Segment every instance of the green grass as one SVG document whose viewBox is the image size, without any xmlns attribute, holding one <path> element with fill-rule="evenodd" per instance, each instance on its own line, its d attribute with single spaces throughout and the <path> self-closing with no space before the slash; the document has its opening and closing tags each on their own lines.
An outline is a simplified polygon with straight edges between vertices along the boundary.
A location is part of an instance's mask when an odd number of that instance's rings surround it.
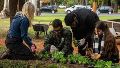
<svg viewBox="0 0 120 68">
<path fill-rule="evenodd" d="M 118 12 L 120 12 L 120 8 L 119 7 Z"/>
<path fill-rule="evenodd" d="M 38 16 L 34 17 L 34 22 L 33 20 L 32 24 L 40 23 L 43 24 L 48 24 L 55 19 L 58 19 L 62 20 L 64 26 L 65 26 L 64 19 L 64 18 L 66 14 L 52 14 L 46 13 L 48 14 L 43 14 L 40 16 Z M 10 24 L 9 19 L 0 19 L 0 32 L 1 30 L 0 34 L 0 38 L 5 38 L 6 36 L 6 34 L 9 28 Z M 109 20 L 116 19 L 120 19 L 120 16 L 99 16 L 100 20 Z M 29 35 L 32 37 L 34 37 L 34 31 L 32 27 L 30 27 L 29 31 Z M 60 12 L 60 10 L 63 11 L 63 9 L 59 9 Z M 41 22 L 39 22 L 39 21 L 40 21 Z M 51 29 L 51 28 L 50 27 L 50 29 Z"/>
<path fill-rule="evenodd" d="M 116 19 L 120 19 L 120 16 L 100 16 L 100 18 L 99 16 L 100 20 L 111 20 Z"/>
<path fill-rule="evenodd" d="M 35 21 L 48 22 L 50 22 L 54 20 L 55 19 L 59 19 L 63 21 L 65 16 L 65 14 L 56 14 L 58 15 L 54 14 L 47 14 L 47 16 L 45 15 L 38 16 L 34 18 Z"/>
<path fill-rule="evenodd" d="M 65 9 L 58 9 L 58 13 L 65 13 L 65 10 L 64 12 Z"/>
<path fill-rule="evenodd" d="M 0 19 L 0 38 L 3 37 L 5 37 L 7 32 L 8 32 L 9 26 L 10 26 L 9 23 L 10 23 L 9 20 L 10 19 Z"/>
</svg>

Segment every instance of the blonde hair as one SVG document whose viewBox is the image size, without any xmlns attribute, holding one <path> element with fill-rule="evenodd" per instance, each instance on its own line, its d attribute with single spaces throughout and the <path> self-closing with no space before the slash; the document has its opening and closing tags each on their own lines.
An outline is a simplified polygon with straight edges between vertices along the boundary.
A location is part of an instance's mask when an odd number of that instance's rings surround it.
<svg viewBox="0 0 120 68">
<path fill-rule="evenodd" d="M 35 9 L 34 5 L 30 2 L 26 2 L 23 6 L 22 11 L 23 14 L 27 17 L 29 21 L 29 25 L 31 25 L 31 20 L 33 19 L 34 15 Z"/>
</svg>

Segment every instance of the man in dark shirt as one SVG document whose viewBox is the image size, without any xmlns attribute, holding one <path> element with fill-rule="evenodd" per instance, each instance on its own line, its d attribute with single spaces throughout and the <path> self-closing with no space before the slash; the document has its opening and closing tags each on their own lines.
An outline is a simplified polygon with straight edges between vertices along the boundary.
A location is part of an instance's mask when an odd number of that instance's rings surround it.
<svg viewBox="0 0 120 68">
<path fill-rule="evenodd" d="M 93 49 L 93 39 L 92 35 L 93 37 L 96 22 L 99 21 L 99 18 L 96 13 L 95 13 L 88 9 L 77 9 L 79 10 L 74 10 L 74 11 L 66 15 L 64 21 L 65 19 L 65 23 L 66 25 L 71 27 L 73 33 L 73 37 L 77 44 L 76 44 L 78 47 L 78 51 L 81 55 L 85 55 L 86 48 L 90 48 Z"/>
<path fill-rule="evenodd" d="M 51 31 L 50 32 L 45 38 L 44 49 L 43 48 L 42 53 L 45 52 L 50 52 L 50 49 L 53 44 L 59 51 L 63 52 L 65 56 L 70 55 L 68 54 L 72 54 L 73 50 L 72 43 L 72 34 L 70 30 L 66 28 L 63 28 L 62 21 L 58 19 L 56 19 L 52 22 L 53 30 Z"/>
</svg>

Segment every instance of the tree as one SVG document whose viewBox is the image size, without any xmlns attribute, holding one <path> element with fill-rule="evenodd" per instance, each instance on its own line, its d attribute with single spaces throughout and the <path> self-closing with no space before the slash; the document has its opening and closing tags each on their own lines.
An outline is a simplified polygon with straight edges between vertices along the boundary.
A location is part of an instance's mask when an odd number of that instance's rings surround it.
<svg viewBox="0 0 120 68">
<path fill-rule="evenodd" d="M 92 9 L 93 7 L 93 12 L 96 12 L 97 8 L 97 0 L 94 0 L 93 2 L 93 6 Z"/>
<path fill-rule="evenodd" d="M 4 5 L 4 0 L 0 0 L 0 11 L 1 11 Z"/>
<path fill-rule="evenodd" d="M 108 0 L 108 6 L 111 6 L 111 0 Z"/>
<path fill-rule="evenodd" d="M 113 8 L 115 13 L 119 12 L 118 11 L 118 2 L 117 4 L 118 0 L 110 0 L 112 1 L 111 4 L 112 2 L 112 6 Z"/>
<path fill-rule="evenodd" d="M 65 0 L 55 0 L 56 5 L 65 4 L 65 1 L 64 3 Z"/>
<path fill-rule="evenodd" d="M 54 5 L 54 0 L 50 0 L 50 5 Z"/>
<path fill-rule="evenodd" d="M 120 6 L 120 0 L 117 0 L 118 5 Z"/>
<path fill-rule="evenodd" d="M 1 18 L 4 18 L 9 17 L 9 0 L 4 0 L 4 4 L 3 2 L 4 6 L 0 7 L 2 8 L 1 14 Z"/>
<path fill-rule="evenodd" d="M 35 7 L 35 15 L 38 16 L 40 15 L 40 11 L 39 13 L 40 7 L 40 0 L 29 0 L 31 3 L 32 1 L 32 3 Z M 47 0 L 45 0 L 45 1 L 46 1 Z"/>
<path fill-rule="evenodd" d="M 66 0 L 67 5 L 69 6 L 73 6 L 74 5 L 74 1 L 72 0 Z"/>
<path fill-rule="evenodd" d="M 25 2 L 25 0 L 10 0 L 9 3 L 10 16 L 10 22 L 12 22 L 12 20 L 16 12 L 17 11 L 22 10 L 22 7 Z M 18 4 L 18 8 L 17 6 Z"/>
</svg>

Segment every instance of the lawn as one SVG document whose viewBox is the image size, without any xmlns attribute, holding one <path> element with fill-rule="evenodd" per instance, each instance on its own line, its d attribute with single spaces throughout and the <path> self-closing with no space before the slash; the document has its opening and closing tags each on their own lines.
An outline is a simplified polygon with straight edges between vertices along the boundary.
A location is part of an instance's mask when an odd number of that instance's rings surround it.
<svg viewBox="0 0 120 68">
<path fill-rule="evenodd" d="M 99 16 L 100 20 L 106 21 L 107 20 L 119 19 L 120 19 L 120 16 Z"/>
<path fill-rule="evenodd" d="M 58 19 L 62 20 L 64 26 L 65 26 L 64 19 L 64 18 L 66 14 L 58 14 L 60 13 L 56 14 L 52 14 L 46 13 L 47 14 L 44 13 L 40 16 L 36 16 L 34 17 L 34 21 L 31 23 L 34 24 L 39 23 L 44 24 L 48 24 L 54 20 L 54 19 Z M 0 33 L 0 39 L 1 37 L 4 38 L 5 37 L 7 32 L 10 25 L 8 24 L 10 24 L 9 19 L 0 19 L 0 31 L 3 31 L 1 32 Z M 109 20 L 116 19 L 120 19 L 120 16 L 115 16 L 111 15 L 113 16 L 108 15 L 110 16 L 101 15 L 99 16 L 100 20 Z M 30 27 L 29 32 L 29 34 L 32 36 L 30 37 L 34 37 L 34 32 L 32 27 Z M 63 9 L 62 8 L 62 10 L 63 10 Z"/>
<path fill-rule="evenodd" d="M 64 18 L 66 14 L 51 14 L 47 13 L 45 14 L 45 13 L 40 16 L 35 16 L 34 18 L 34 22 L 33 20 L 32 24 L 40 23 L 44 24 L 48 24 L 55 19 L 59 19 L 63 21 L 63 24 L 65 27 Z M 1 32 L 0 33 L 0 38 L 3 37 L 5 37 L 7 32 L 10 25 L 9 24 L 9 19 L 0 19 L 0 31 L 3 31 Z M 109 20 L 116 19 L 120 19 L 120 16 L 102 16 L 104 15 L 100 16 L 102 15 L 99 16 L 100 20 Z M 29 34 L 33 37 L 34 36 L 34 32 L 32 27 L 30 27 L 29 32 Z"/>
<path fill-rule="evenodd" d="M 58 14 L 60 13 L 56 14 L 43 13 L 41 16 L 36 16 L 34 17 L 34 21 L 31 23 L 34 24 L 39 23 L 44 24 L 48 24 L 54 20 L 54 19 L 58 19 L 62 20 L 64 26 L 65 26 L 64 19 L 64 18 L 66 14 Z M 7 32 L 10 25 L 8 24 L 10 24 L 9 19 L 0 19 L 0 31 L 3 31 L 1 32 L 0 33 L 0 38 L 5 38 Z M 108 15 L 110 16 L 101 15 L 99 16 L 100 20 L 109 20 L 116 19 L 120 19 L 120 16 L 115 16 L 111 15 L 113 16 Z M 33 37 L 34 37 L 34 32 L 32 27 L 30 27 L 29 32 L 30 36 Z M 62 10 L 63 10 L 63 9 L 62 8 Z"/>
</svg>

